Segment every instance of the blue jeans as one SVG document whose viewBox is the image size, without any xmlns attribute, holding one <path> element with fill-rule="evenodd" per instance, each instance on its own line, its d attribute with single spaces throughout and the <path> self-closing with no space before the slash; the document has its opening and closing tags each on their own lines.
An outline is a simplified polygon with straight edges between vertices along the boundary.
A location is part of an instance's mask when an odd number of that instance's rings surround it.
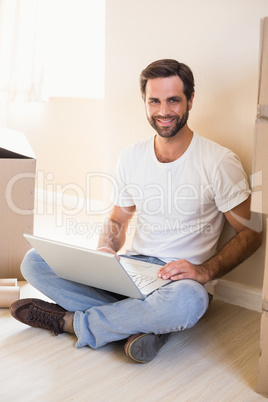
<svg viewBox="0 0 268 402">
<path fill-rule="evenodd" d="M 82 347 L 87 345 L 95 349 L 108 343 L 126 338 L 133 334 L 140 333 L 149 333 L 160 334 L 184 330 L 193 326 L 203 315 L 207 309 L 209 302 L 208 294 L 204 286 L 194 280 L 187 280 L 175 281 L 155 291 L 144 300 L 128 298 L 121 299 L 115 295 L 105 291 L 60 278 L 56 275 L 36 251 L 32 249 L 26 255 L 21 265 L 21 272 L 26 280 L 45 295 L 67 310 L 74 313 L 74 330 L 77 337 L 76 347 Z M 166 264 L 155 257 L 135 256 L 134 258 L 162 265 Z"/>
</svg>

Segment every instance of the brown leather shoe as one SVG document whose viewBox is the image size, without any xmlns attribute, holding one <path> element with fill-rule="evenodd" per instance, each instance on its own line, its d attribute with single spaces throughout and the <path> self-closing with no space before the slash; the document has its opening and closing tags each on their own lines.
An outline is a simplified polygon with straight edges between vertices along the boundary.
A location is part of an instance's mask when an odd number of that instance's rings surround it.
<svg viewBox="0 0 268 402">
<path fill-rule="evenodd" d="M 154 358 L 162 347 L 167 341 L 171 333 L 165 334 L 156 335 L 152 333 L 147 334 L 141 333 L 130 336 L 124 347 L 125 352 L 128 357 L 135 361 L 139 363 L 146 363 L 154 359 Z"/>
<path fill-rule="evenodd" d="M 55 335 L 63 333 L 64 315 L 69 312 L 58 305 L 53 303 L 49 303 L 42 300 L 28 298 L 30 299 L 22 299 L 15 302 L 11 305 L 11 314 L 14 318 L 23 323 L 33 327 L 37 327 L 53 331 Z"/>
</svg>

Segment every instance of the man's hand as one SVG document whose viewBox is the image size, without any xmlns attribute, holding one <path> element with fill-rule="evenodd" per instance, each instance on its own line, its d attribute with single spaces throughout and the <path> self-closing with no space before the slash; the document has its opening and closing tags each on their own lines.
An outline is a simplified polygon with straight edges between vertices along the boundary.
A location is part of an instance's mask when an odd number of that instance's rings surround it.
<svg viewBox="0 0 268 402">
<path fill-rule="evenodd" d="M 118 254 L 110 247 L 104 246 L 106 247 L 100 247 L 96 250 L 100 251 L 110 253 L 115 255 L 118 260 L 120 260 L 120 258 Z"/>
<path fill-rule="evenodd" d="M 131 207 L 122 207 L 114 206 L 114 207 L 109 217 L 106 221 L 102 231 L 99 238 L 98 245 L 98 250 L 114 254 L 119 261 L 120 259 L 117 253 L 123 245 L 125 241 L 126 235 L 126 231 L 130 220 L 135 212 L 135 206 Z"/>
<path fill-rule="evenodd" d="M 160 268 L 158 272 L 158 278 L 174 280 L 191 279 L 203 284 L 215 279 L 220 278 L 240 264 L 260 247 L 262 240 L 262 234 L 259 230 L 258 221 L 254 219 L 254 215 L 251 216 L 250 207 L 250 196 L 249 198 L 231 210 L 225 213 L 227 220 L 236 232 L 236 235 L 226 243 L 218 253 L 200 265 L 193 265 L 188 261 L 183 259 L 171 262 Z"/>
<path fill-rule="evenodd" d="M 172 261 L 159 269 L 157 273 L 157 277 L 164 279 L 169 279 L 175 281 L 185 279 L 189 279 L 194 280 L 202 284 L 205 284 L 212 279 L 209 276 L 209 272 L 201 266 L 191 264 L 191 263 L 184 259 L 180 260 Z"/>
</svg>

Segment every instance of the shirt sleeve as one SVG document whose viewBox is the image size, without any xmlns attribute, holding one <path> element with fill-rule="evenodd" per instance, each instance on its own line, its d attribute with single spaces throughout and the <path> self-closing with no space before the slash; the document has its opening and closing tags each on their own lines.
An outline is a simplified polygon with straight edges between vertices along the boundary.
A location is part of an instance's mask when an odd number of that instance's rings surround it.
<svg viewBox="0 0 268 402">
<path fill-rule="evenodd" d="M 223 157 L 216 170 L 215 175 L 215 182 L 214 186 L 215 192 L 215 200 L 217 207 L 220 211 L 224 213 L 232 209 L 247 199 L 251 193 L 248 182 L 247 176 L 237 155 L 230 151 Z"/>
</svg>

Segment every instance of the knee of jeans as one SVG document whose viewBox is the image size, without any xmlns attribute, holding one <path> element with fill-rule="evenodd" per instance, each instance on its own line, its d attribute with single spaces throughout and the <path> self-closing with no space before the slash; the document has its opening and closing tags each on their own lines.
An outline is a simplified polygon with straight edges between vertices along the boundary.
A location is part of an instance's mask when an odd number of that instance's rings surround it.
<svg viewBox="0 0 268 402">
<path fill-rule="evenodd" d="M 35 249 L 30 249 L 25 255 L 20 267 L 22 275 L 27 281 L 30 275 L 31 277 L 31 275 L 33 271 L 34 264 L 36 261 L 38 254 Z"/>
<path fill-rule="evenodd" d="M 188 289 L 187 293 L 189 298 L 188 306 L 189 312 L 192 312 L 193 321 L 193 325 L 203 316 L 207 309 L 208 308 L 209 300 L 208 294 L 204 286 L 199 283 L 195 281 L 190 281 L 192 282 L 188 285 Z"/>
<path fill-rule="evenodd" d="M 189 280 L 184 280 L 180 282 L 177 295 L 178 295 L 177 306 L 178 304 L 181 308 L 177 310 L 180 317 L 181 315 L 187 318 L 187 327 L 189 328 L 195 324 L 205 313 L 208 307 L 209 299 L 208 294 L 204 286 L 199 283 L 195 281 Z"/>
</svg>

